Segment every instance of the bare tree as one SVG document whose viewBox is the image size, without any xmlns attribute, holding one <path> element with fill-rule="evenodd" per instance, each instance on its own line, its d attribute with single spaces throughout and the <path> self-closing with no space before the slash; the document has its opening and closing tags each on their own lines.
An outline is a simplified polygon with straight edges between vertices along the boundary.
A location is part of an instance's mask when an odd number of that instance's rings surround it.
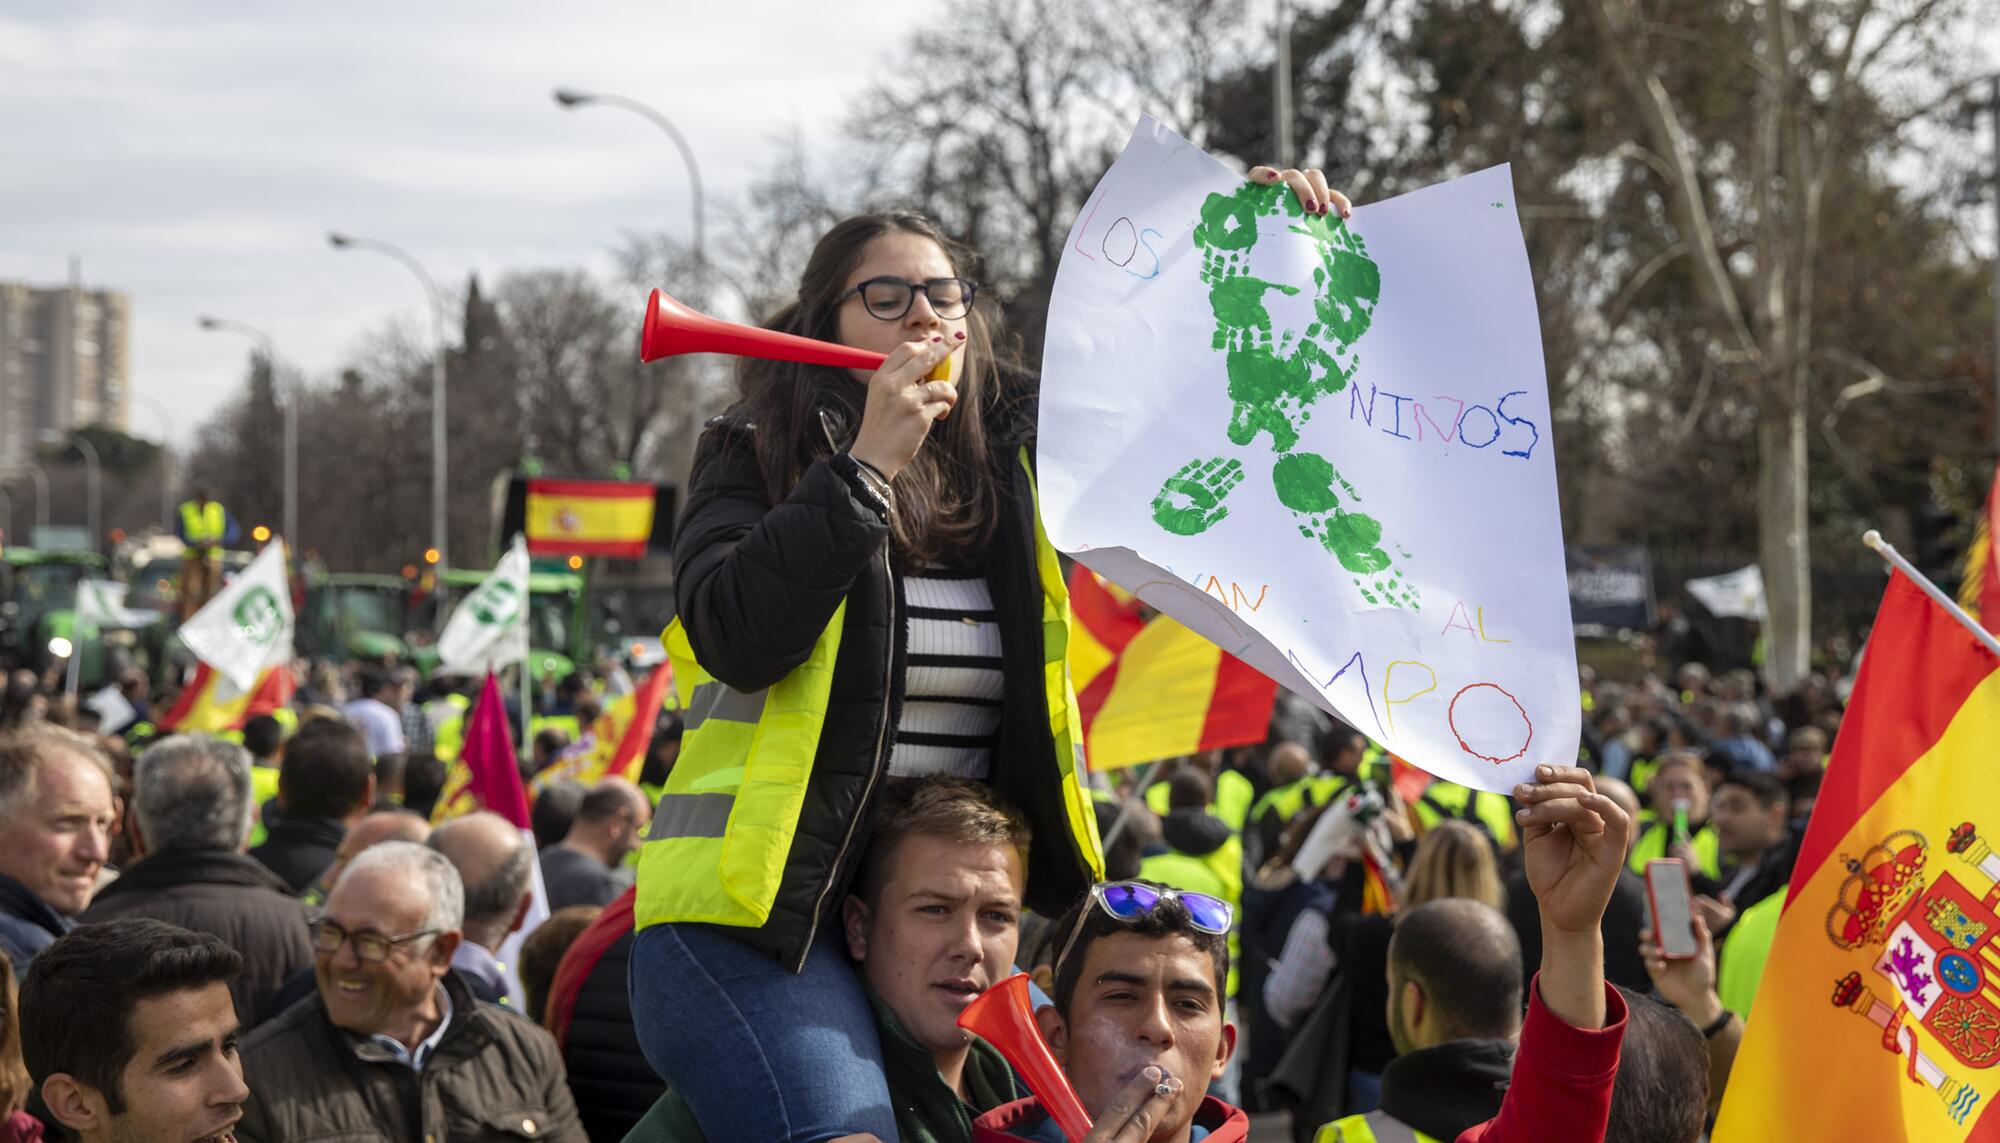
<svg viewBox="0 0 2000 1143">
<path fill-rule="evenodd" d="M 1931 96 L 1952 81 L 1973 6 L 1962 0 L 1843 0 L 1803 5 L 1777 0 L 1733 6 L 1673 6 L 1629 0 L 1587 0 L 1588 15 L 1642 131 L 1630 157 L 1654 172 L 1666 207 L 1660 226 L 1673 234 L 1658 265 L 1681 260 L 1702 303 L 1717 363 L 1756 409 L 1758 550 L 1769 604 L 1767 671 L 1774 686 L 1789 686 L 1806 671 L 1811 644 L 1811 573 L 1808 508 L 1809 405 L 1816 372 L 1865 376 L 1883 371 L 1838 347 L 1814 343 L 1828 186 L 1858 153 L 1891 151 L 1896 123 L 1919 109 L 1912 96 Z M 1683 80 L 1691 68 L 1723 69 L 1741 75 L 1750 98 L 1720 113 L 1687 105 Z"/>
</svg>

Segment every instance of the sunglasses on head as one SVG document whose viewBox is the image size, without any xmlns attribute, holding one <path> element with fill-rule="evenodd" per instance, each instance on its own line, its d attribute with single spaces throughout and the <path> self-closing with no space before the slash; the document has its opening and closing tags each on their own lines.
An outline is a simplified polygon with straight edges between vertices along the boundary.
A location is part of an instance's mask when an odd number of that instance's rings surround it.
<svg viewBox="0 0 2000 1143">
<path fill-rule="evenodd" d="M 1119 881 L 1094 884 L 1090 890 L 1091 898 L 1105 914 L 1122 923 L 1131 924 L 1141 921 L 1163 901 L 1178 901 L 1186 911 L 1194 929 L 1214 935 L 1227 935 L 1233 922 L 1233 905 L 1209 894 L 1156 886 L 1137 881 Z M 1052 971 L 1058 973 L 1084 928 L 1086 917 L 1080 915 L 1061 951 L 1052 964 Z"/>
</svg>

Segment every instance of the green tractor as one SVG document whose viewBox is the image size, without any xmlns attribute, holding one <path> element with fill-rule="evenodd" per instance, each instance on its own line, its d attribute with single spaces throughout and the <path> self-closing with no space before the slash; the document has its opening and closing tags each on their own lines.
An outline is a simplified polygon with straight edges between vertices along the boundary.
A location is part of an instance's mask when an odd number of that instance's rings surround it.
<svg viewBox="0 0 2000 1143">
<path fill-rule="evenodd" d="M 335 661 L 351 659 L 409 659 L 410 651 L 403 636 L 412 624 L 411 583 L 400 576 L 359 573 L 329 573 L 313 577 L 307 586 L 304 610 L 299 618 L 298 644 L 302 653 Z"/>
<path fill-rule="evenodd" d="M 538 679 L 551 675 L 561 679 L 574 672 L 578 663 L 587 661 L 591 650 L 587 620 L 584 575 L 566 570 L 532 570 L 529 576 L 529 636 L 532 677 Z M 489 569 L 452 568 L 443 573 L 443 583 L 449 590 L 454 607 L 491 574 Z M 413 628 L 438 630 L 435 594 L 423 597 L 412 617 Z M 437 667 L 438 655 L 434 644 L 411 648 L 410 660 L 428 676 Z"/>
<path fill-rule="evenodd" d="M 86 578 L 106 578 L 109 569 L 104 556 L 89 551 L 50 551 L 10 546 L 0 553 L 0 667 L 45 670 L 55 659 L 65 657 L 73 639 L 78 585 Z M 104 673 L 102 641 L 89 640 L 80 666 L 84 680 L 100 679 Z"/>
</svg>

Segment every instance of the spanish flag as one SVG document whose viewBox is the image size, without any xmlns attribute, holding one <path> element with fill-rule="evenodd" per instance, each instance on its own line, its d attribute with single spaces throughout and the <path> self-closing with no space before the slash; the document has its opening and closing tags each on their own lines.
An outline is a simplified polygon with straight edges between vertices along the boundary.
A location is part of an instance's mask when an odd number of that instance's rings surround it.
<svg viewBox="0 0 2000 1143">
<path fill-rule="evenodd" d="M 640 687 L 611 701 L 583 735 L 554 762 L 535 775 L 529 786 L 534 795 L 559 781 L 572 780 L 590 785 L 606 777 L 619 777 L 637 783 L 663 710 L 674 709 L 671 663 L 662 661 Z"/>
<path fill-rule="evenodd" d="M 652 484 L 638 482 L 533 480 L 526 481 L 524 529 L 530 555 L 577 555 L 634 559 L 644 557 L 654 524 L 655 490 Z"/>
<path fill-rule="evenodd" d="M 2000 828 L 2000 658 L 1901 572 L 1892 574 L 1805 837 L 1713 1138 L 1720 1143 L 1776 1140 L 1962 1141 L 2000 1139 L 2000 1114 L 1992 1107 L 2000 1082 L 2000 862 L 1989 842 Z"/>
<path fill-rule="evenodd" d="M 1995 477 L 1983 509 L 1976 518 L 1974 535 L 1966 553 L 1958 597 L 1959 605 L 1990 631 L 2000 632 L 2000 563 L 1996 563 L 1993 547 L 1996 538 L 2000 538 L 2000 465 L 1996 465 Z"/>
<path fill-rule="evenodd" d="M 1223 747 L 1262 741 L 1266 737 L 1277 684 L 1172 619 L 1152 612 L 1137 599 L 1079 564 L 1070 579 L 1073 624 L 1068 660 L 1083 723 L 1088 761 L 1094 770 L 1111 769 Z"/>
<path fill-rule="evenodd" d="M 250 717 L 271 713 L 289 704 L 296 688 L 290 667 L 282 665 L 266 668 L 251 691 L 239 691 L 224 677 L 204 662 L 199 665 L 195 676 L 183 689 L 174 705 L 156 723 L 162 730 L 176 732 L 216 732 L 241 729 Z"/>
</svg>

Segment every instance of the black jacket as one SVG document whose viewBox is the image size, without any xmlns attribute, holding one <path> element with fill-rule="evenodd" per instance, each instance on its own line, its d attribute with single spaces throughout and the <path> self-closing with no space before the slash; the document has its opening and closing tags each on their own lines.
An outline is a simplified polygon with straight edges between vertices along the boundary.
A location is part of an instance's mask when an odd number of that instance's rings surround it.
<svg viewBox="0 0 2000 1143">
<path fill-rule="evenodd" d="M 900 713 L 906 640 L 898 576 L 892 573 L 886 513 L 842 449 L 849 438 L 843 417 L 823 408 L 814 440 L 825 444 L 782 503 L 773 506 L 753 452 L 751 426 L 730 414 L 709 423 L 693 466 L 690 497 L 674 542 L 677 611 L 697 658 L 713 676 L 737 691 L 753 692 L 773 685 L 805 661 L 839 605 L 847 605 L 823 729 L 786 868 L 769 921 L 757 929 L 730 927 L 719 930 L 797 970 L 818 927 L 832 923 L 866 837 L 860 828 L 887 768 L 890 737 Z M 1042 600 L 1035 559 L 1033 491 L 1018 457 L 1034 421 L 1024 410 L 1010 432 L 996 426 L 994 456 L 1004 504 L 983 566 L 1002 631 L 1005 715 L 994 750 L 993 785 L 1025 814 L 1037 840 L 1029 855 L 1027 907 L 1056 916 L 1089 887 L 1089 865 L 1069 831 L 1044 686 Z"/>
<path fill-rule="evenodd" d="M 345 837 L 347 828 L 336 819 L 285 815 L 270 826 L 264 843 L 249 850 L 249 856 L 261 862 L 284 880 L 294 895 L 302 895 L 333 862 L 336 848 Z"/>
<path fill-rule="evenodd" d="M 1463 1130 L 1497 1116 L 1510 1079 L 1515 1046 L 1510 1040 L 1470 1039 L 1449 1041 L 1398 1056 L 1382 1071 L 1380 1108 L 1400 1122 L 1436 1139 L 1454 1141 Z"/>
<path fill-rule="evenodd" d="M 4 950 L 12 962 L 17 978 L 24 978 L 32 957 L 74 926 L 75 922 L 59 914 L 19 882 L 8 876 L 0 875 L 0 950 Z"/>
<path fill-rule="evenodd" d="M 1647 892 L 1643 878 L 1622 869 L 1600 923 L 1604 949 L 1605 976 L 1610 983 L 1645 993 L 1651 989 L 1651 981 L 1638 950 L 1638 933 L 1648 922 Z M 1524 989 L 1530 985 L 1540 965 L 1542 951 L 1539 906 L 1523 872 L 1517 871 L 1507 876 L 1505 912 L 1521 944 Z"/>
<path fill-rule="evenodd" d="M 592 1139 L 623 1140 L 667 1089 L 644 1056 L 634 1030 L 627 975 L 635 933 L 627 931 L 611 944 L 579 985 L 568 1030 L 562 1044 L 564 1062 L 585 1130 Z"/>
<path fill-rule="evenodd" d="M 155 919 L 218 937 L 244 956 L 244 970 L 229 986 L 239 1020 L 246 1029 L 254 1025 L 265 1005 L 289 976 L 312 965 L 312 950 L 303 907 L 278 875 L 246 855 L 223 851 L 171 850 L 145 856 L 100 892 L 79 920 L 88 923 L 132 917 Z"/>
</svg>

